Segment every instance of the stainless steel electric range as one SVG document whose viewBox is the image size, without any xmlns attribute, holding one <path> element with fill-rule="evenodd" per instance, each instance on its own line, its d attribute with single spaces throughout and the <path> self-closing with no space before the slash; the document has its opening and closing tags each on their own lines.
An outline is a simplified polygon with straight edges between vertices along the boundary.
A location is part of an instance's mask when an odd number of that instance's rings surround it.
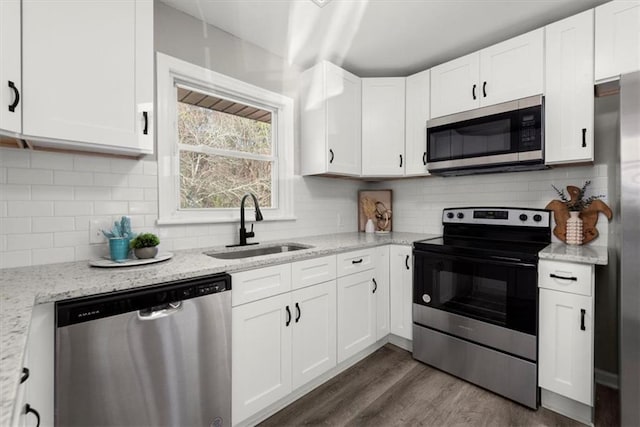
<svg viewBox="0 0 640 427">
<path fill-rule="evenodd" d="M 538 252 L 551 242 L 550 211 L 536 209 L 491 207 L 487 208 L 452 208 L 443 210 L 444 237 L 414 242 L 413 313 L 413 354 L 414 358 L 532 408 L 537 408 L 539 400 L 537 382 L 537 325 L 538 299 L 537 274 Z"/>
</svg>

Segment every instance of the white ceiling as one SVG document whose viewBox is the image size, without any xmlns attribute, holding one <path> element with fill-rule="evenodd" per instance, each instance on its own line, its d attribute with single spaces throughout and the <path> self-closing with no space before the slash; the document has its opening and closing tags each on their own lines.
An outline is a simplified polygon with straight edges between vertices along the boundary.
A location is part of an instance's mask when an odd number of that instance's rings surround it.
<svg viewBox="0 0 640 427">
<path fill-rule="evenodd" d="M 403 76 L 422 70 L 596 6 L 609 0 L 336 0 L 332 0 L 322 8 L 308 0 L 160 0 L 173 7 L 280 56 L 304 69 L 323 59 L 329 60 L 362 77 Z"/>
</svg>

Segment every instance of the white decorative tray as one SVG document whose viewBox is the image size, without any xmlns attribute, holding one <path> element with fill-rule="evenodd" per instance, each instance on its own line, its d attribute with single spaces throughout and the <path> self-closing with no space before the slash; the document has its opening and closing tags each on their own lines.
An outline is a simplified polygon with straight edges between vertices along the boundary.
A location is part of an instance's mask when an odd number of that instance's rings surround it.
<svg viewBox="0 0 640 427">
<path fill-rule="evenodd" d="M 95 260 L 91 260 L 89 263 L 90 266 L 106 268 L 123 267 L 128 267 L 156 263 L 160 262 L 165 261 L 173 257 L 173 253 L 166 252 L 157 254 L 155 258 L 141 259 L 128 259 L 121 262 L 117 262 L 113 261 L 108 257 L 101 259 Z"/>
</svg>

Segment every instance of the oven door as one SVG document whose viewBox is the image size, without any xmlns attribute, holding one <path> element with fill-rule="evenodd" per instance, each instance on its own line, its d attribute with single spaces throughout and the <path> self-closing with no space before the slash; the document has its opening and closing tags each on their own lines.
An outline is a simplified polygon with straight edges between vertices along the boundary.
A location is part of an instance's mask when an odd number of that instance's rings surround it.
<svg viewBox="0 0 640 427">
<path fill-rule="evenodd" d="M 475 258 L 414 250 L 414 304 L 450 313 L 459 317 L 472 319 L 529 335 L 535 336 L 537 331 L 537 266 L 531 263 L 483 258 Z"/>
</svg>

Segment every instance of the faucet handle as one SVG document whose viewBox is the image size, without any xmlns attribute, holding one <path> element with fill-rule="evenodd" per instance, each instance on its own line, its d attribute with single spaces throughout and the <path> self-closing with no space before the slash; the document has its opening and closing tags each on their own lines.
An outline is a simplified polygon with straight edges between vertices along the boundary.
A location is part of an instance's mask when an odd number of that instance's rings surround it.
<svg viewBox="0 0 640 427">
<path fill-rule="evenodd" d="M 254 226 L 253 222 L 251 225 L 251 231 L 247 232 L 245 236 L 248 237 L 254 237 L 255 235 L 254 230 L 253 232 Z"/>
</svg>

